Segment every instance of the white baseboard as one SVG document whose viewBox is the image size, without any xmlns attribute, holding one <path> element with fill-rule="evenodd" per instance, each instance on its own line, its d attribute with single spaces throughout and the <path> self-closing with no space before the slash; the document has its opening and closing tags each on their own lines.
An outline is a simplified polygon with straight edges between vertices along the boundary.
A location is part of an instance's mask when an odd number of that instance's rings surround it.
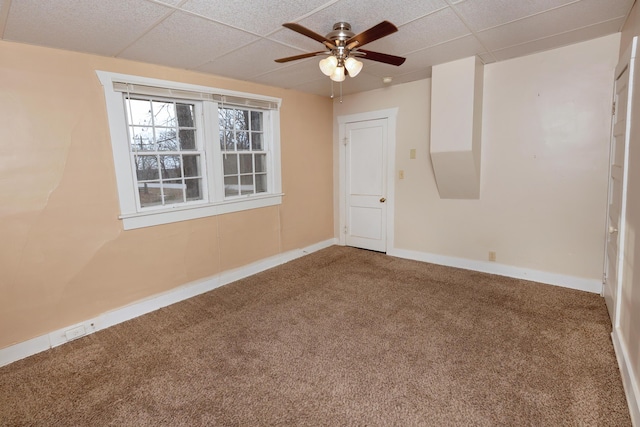
<svg viewBox="0 0 640 427">
<path fill-rule="evenodd" d="M 565 275 L 517 267 L 501 264 L 494 262 L 472 260 L 461 258 L 451 257 L 428 253 L 394 248 L 387 252 L 388 255 L 441 265 L 488 273 L 514 278 L 521 279 L 564 287 L 594 293 L 601 293 L 602 289 L 602 284 L 600 279 L 588 279 Z"/>
<path fill-rule="evenodd" d="M 225 271 L 213 276 L 183 285 L 166 292 L 152 296 L 123 307 L 102 314 L 94 318 L 62 328 L 26 341 L 0 349 L 0 366 L 4 366 L 21 359 L 60 345 L 70 341 L 148 313 L 206 292 L 235 281 L 277 266 L 336 244 L 338 240 L 334 238 L 314 244 L 305 248 L 293 250 L 264 259 L 236 269 Z"/>
<path fill-rule="evenodd" d="M 615 327 L 612 333 L 613 344 L 621 375 L 624 388 L 631 417 L 632 425 L 637 427 L 640 426 L 640 385 L 638 382 L 638 377 L 630 360 L 626 345 L 620 336 L 619 329 Z"/>
</svg>

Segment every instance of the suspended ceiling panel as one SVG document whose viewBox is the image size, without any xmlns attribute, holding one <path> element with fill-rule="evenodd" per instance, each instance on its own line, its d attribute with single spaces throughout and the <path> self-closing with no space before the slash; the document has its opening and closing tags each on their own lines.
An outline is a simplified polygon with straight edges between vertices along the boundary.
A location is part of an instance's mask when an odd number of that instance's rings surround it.
<svg viewBox="0 0 640 427">
<path fill-rule="evenodd" d="M 389 20 L 399 27 L 398 32 L 369 44 L 365 49 L 408 57 L 400 68 L 365 60 L 364 69 L 358 77 L 344 81 L 343 94 L 385 87 L 381 77 L 392 77 L 394 84 L 430 77 L 431 66 L 476 54 L 486 63 L 504 60 L 611 34 L 620 31 L 634 0 L 303 0 L 293 1 L 181 0 L 0 0 L 0 38 L 10 41 L 135 60 L 187 69 L 329 96 L 332 84 L 318 69 L 316 58 L 282 64 L 274 63 L 275 58 L 325 50 L 320 43 L 282 27 L 284 22 L 297 22 L 322 35 L 331 31 L 333 23 L 348 21 L 356 34 L 384 20 Z"/>
</svg>

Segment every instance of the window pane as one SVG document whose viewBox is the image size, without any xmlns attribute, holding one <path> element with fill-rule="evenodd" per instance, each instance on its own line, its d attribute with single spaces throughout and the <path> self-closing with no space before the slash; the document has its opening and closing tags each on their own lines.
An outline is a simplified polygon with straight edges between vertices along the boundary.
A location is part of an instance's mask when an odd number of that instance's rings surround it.
<svg viewBox="0 0 640 427">
<path fill-rule="evenodd" d="M 200 167 L 199 169 L 200 155 L 184 155 L 183 157 L 184 177 L 195 177 L 200 176 Z"/>
<path fill-rule="evenodd" d="M 165 181 L 161 184 L 163 184 L 164 199 L 164 204 L 171 204 L 180 203 L 184 202 L 184 194 L 185 186 L 181 180 L 172 180 L 170 181 Z"/>
<path fill-rule="evenodd" d="M 179 151 L 178 143 L 176 135 L 175 129 L 160 128 L 156 128 L 156 136 L 157 150 L 162 151 Z"/>
<path fill-rule="evenodd" d="M 233 110 L 228 109 L 224 108 L 219 108 L 218 111 L 219 119 L 219 123 L 220 129 L 233 129 Z"/>
<path fill-rule="evenodd" d="M 256 182 L 256 193 L 260 193 L 267 192 L 267 175 L 265 174 L 258 174 L 255 176 Z"/>
<path fill-rule="evenodd" d="M 263 113 L 261 112 L 251 111 L 251 130 L 256 131 L 261 131 L 262 129 L 262 119 Z"/>
<path fill-rule="evenodd" d="M 227 154 L 223 156 L 223 171 L 224 175 L 234 175 L 238 173 L 237 154 Z"/>
<path fill-rule="evenodd" d="M 156 182 L 140 183 L 138 185 L 139 191 L 139 195 L 140 203 L 141 207 L 146 207 L 160 205 L 162 204 L 162 200 L 160 188 L 160 182 Z"/>
<path fill-rule="evenodd" d="M 249 133 L 247 132 L 237 132 L 236 135 L 237 150 L 240 151 L 250 150 L 249 139 Z"/>
<path fill-rule="evenodd" d="M 265 148 L 263 148 L 263 144 L 262 133 L 251 132 L 251 143 L 252 147 L 251 149 L 255 151 L 261 151 Z"/>
<path fill-rule="evenodd" d="M 236 111 L 235 118 L 235 126 L 234 126 L 236 130 L 249 130 L 249 111 L 243 110 L 234 110 Z"/>
<path fill-rule="evenodd" d="M 176 125 L 175 105 L 173 103 L 157 101 L 153 101 L 152 104 L 153 105 L 154 123 L 155 126 L 171 127 L 175 127 Z"/>
<path fill-rule="evenodd" d="M 130 140 L 133 151 L 150 151 L 154 150 L 153 136 L 153 132 L 152 128 L 146 127 L 139 127 L 135 126 L 130 128 Z"/>
<path fill-rule="evenodd" d="M 240 173 L 243 174 L 252 173 L 253 171 L 253 158 L 252 160 L 253 155 L 251 154 L 241 154 L 240 157 Z"/>
<path fill-rule="evenodd" d="M 177 114 L 178 123 L 179 127 L 194 127 L 194 105 L 188 104 L 180 104 L 176 104 Z"/>
<path fill-rule="evenodd" d="M 248 194 L 252 194 L 254 193 L 253 182 L 253 175 L 244 175 L 240 177 L 241 183 L 241 194 L 243 195 Z"/>
<path fill-rule="evenodd" d="M 174 155 L 159 155 L 163 179 L 172 178 L 178 178 L 182 176 L 180 156 Z"/>
<path fill-rule="evenodd" d="M 189 179 L 185 180 L 186 188 L 186 197 L 188 201 L 197 200 L 202 200 L 202 184 L 201 179 Z"/>
<path fill-rule="evenodd" d="M 195 130 L 180 130 L 179 133 L 180 146 L 182 150 L 195 150 L 196 146 L 195 141 Z"/>
<path fill-rule="evenodd" d="M 150 126 L 152 125 L 151 116 L 151 103 L 149 100 L 133 99 L 128 99 L 126 103 L 127 112 L 127 116 L 126 118 L 129 125 L 137 125 Z"/>
<path fill-rule="evenodd" d="M 237 176 L 234 176 L 230 177 L 224 177 L 225 196 L 235 196 L 239 195 L 238 177 Z"/>
<path fill-rule="evenodd" d="M 255 171 L 258 172 L 267 172 L 266 161 L 266 154 L 256 154 L 255 157 Z"/>
<path fill-rule="evenodd" d="M 221 150 L 224 151 L 235 151 L 233 133 L 232 131 L 227 131 L 221 132 L 223 131 L 220 132 L 221 136 Z"/>
<path fill-rule="evenodd" d="M 154 155 L 137 155 L 135 157 L 137 180 L 140 181 L 155 180 L 159 179 L 159 174 L 157 157 Z"/>
</svg>

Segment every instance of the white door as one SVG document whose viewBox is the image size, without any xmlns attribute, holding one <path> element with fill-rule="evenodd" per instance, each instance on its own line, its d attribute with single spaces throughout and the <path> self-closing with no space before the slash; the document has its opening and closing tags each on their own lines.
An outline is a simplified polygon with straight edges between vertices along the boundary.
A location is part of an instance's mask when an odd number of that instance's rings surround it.
<svg viewBox="0 0 640 427">
<path fill-rule="evenodd" d="M 630 78 L 634 70 L 633 60 L 636 54 L 623 56 L 616 69 L 615 82 L 613 126 L 610 153 L 610 169 L 608 199 L 605 264 L 603 293 L 613 326 L 617 326 L 616 314 L 618 310 L 618 304 L 621 281 L 624 219 L 626 186 L 625 162 L 629 130 L 628 115 L 631 95 L 630 84 Z M 631 51 L 635 53 L 635 39 Z"/>
<path fill-rule="evenodd" d="M 377 251 L 386 252 L 386 224 L 387 206 L 386 201 L 387 127 L 387 119 L 379 119 L 359 122 L 347 123 L 345 130 L 345 152 L 346 215 L 345 240 L 347 245 Z"/>
</svg>

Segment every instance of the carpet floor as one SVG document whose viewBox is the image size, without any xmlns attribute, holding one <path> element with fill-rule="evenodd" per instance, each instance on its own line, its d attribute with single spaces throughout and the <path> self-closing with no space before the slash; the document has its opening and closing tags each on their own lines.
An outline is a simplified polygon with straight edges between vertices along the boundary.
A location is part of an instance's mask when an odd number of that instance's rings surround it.
<svg viewBox="0 0 640 427">
<path fill-rule="evenodd" d="M 407 260 L 353 248 L 335 246 L 0 368 L 0 426 L 191 426 L 206 425 L 239 426 L 281 425 L 336 426 L 340 425 L 381 426 L 511 425 L 518 426 L 631 426 L 631 422 L 610 337 L 610 325 L 604 300 L 598 295 L 553 286 Z"/>
</svg>

